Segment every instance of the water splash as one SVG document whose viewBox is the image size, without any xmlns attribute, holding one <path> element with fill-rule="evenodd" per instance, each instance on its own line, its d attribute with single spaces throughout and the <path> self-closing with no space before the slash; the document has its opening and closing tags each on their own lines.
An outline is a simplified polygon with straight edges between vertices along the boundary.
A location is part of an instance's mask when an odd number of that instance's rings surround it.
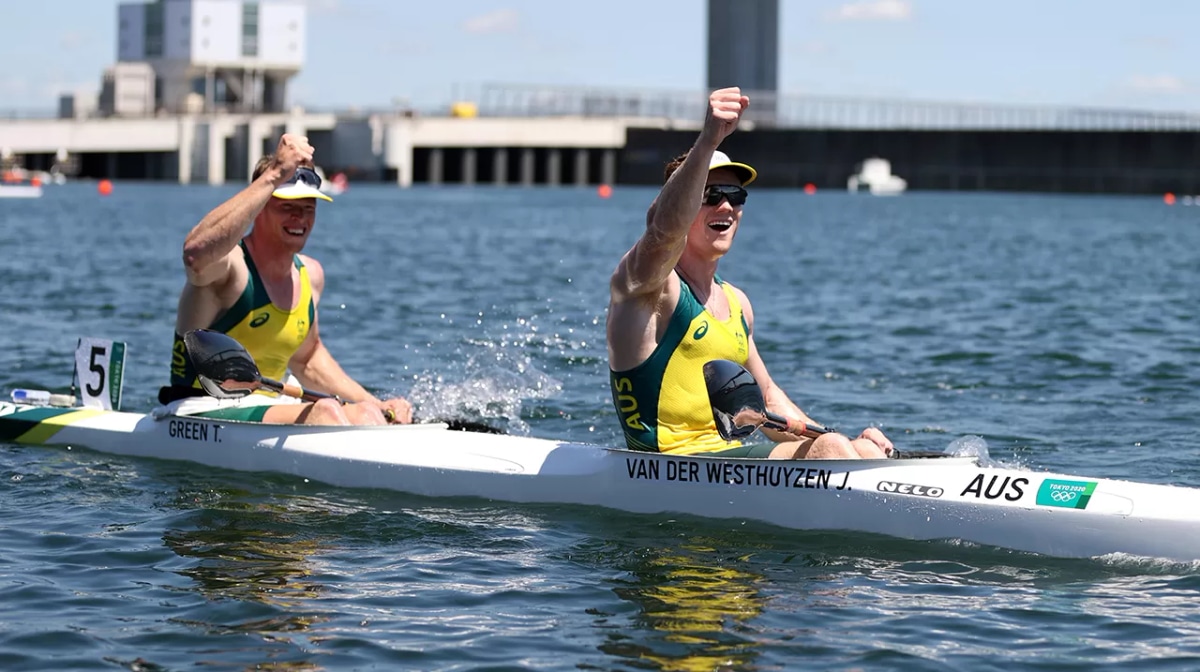
<svg viewBox="0 0 1200 672">
<path fill-rule="evenodd" d="M 977 458 L 981 466 L 995 466 L 999 464 L 990 458 L 987 441 L 982 437 L 975 435 L 965 435 L 954 440 L 946 447 L 945 452 L 950 457 L 973 457 Z"/>
<path fill-rule="evenodd" d="M 503 427 L 513 433 L 528 434 L 529 426 L 522 418 L 522 401 L 529 399 L 544 399 L 558 396 L 563 390 L 562 382 L 534 367 L 526 360 L 515 365 L 504 358 L 482 358 L 468 357 L 463 367 L 467 373 L 463 380 L 452 380 L 448 375 L 428 372 L 417 375 L 408 396 L 413 403 L 420 418 L 450 418 L 481 421 Z"/>
</svg>

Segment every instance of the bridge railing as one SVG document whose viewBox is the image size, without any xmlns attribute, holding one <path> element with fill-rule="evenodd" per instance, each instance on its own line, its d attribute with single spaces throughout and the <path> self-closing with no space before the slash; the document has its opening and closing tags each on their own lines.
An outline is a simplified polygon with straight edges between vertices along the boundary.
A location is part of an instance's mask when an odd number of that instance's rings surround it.
<svg viewBox="0 0 1200 672">
<path fill-rule="evenodd" d="M 1138 130 L 1200 130 L 1200 114 L 1181 112 L 1065 106 L 1039 106 L 859 98 L 749 92 L 751 103 L 746 119 L 760 124 L 792 128 L 954 130 Z M 485 84 L 477 92 L 480 115 L 517 117 L 538 116 L 646 117 L 696 124 L 702 119 L 708 92 L 610 89 L 579 87 Z"/>
<path fill-rule="evenodd" d="M 798 95 L 769 92 L 748 92 L 752 102 L 745 119 L 758 125 L 791 128 L 886 130 L 1047 130 L 1072 131 L 1200 131 L 1200 113 L 1072 106 L 1044 106 Z M 383 108 L 304 108 L 307 113 L 325 112 L 345 116 L 407 116 L 450 117 L 453 101 L 473 102 L 480 117 L 550 117 L 563 116 L 605 118 L 652 119 L 657 122 L 694 127 L 703 119 L 707 91 L 523 85 L 490 83 L 471 87 L 455 86 L 451 103 L 412 105 L 402 102 Z M 0 110 L 0 119 L 53 119 L 55 110 Z"/>
</svg>

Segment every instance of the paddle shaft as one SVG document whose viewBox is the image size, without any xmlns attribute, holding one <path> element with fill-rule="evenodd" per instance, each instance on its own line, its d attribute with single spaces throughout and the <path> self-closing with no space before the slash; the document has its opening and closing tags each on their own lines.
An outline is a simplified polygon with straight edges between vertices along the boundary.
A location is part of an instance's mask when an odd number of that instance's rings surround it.
<svg viewBox="0 0 1200 672">
<path fill-rule="evenodd" d="M 342 404 L 346 403 L 339 396 L 307 390 L 297 385 L 287 384 L 268 378 L 259 376 L 263 386 L 285 396 L 299 398 L 308 401 L 316 401 L 322 399 L 333 399 Z M 395 413 L 390 409 L 383 409 L 383 415 L 390 424 L 395 421 Z"/>
<path fill-rule="evenodd" d="M 335 396 L 319 392 L 306 390 L 298 385 L 287 384 L 265 377 L 260 377 L 259 381 L 263 387 L 285 396 L 301 399 L 305 401 L 316 401 L 322 399 L 334 399 L 340 402 L 343 400 Z"/>
<path fill-rule="evenodd" d="M 219 381 L 227 380 L 237 383 L 234 387 L 240 390 L 266 388 L 282 395 L 313 402 L 323 399 L 333 399 L 342 404 L 346 403 L 335 395 L 304 390 L 301 386 L 286 384 L 262 376 L 252 356 L 237 340 L 222 332 L 205 329 L 197 329 L 188 332 L 183 338 L 189 354 L 202 380 L 202 385 L 208 385 L 203 380 L 208 379 L 224 392 L 230 392 Z M 383 408 L 382 414 L 388 423 L 394 423 L 396 419 L 395 411 Z"/>
<path fill-rule="evenodd" d="M 764 426 L 774 429 L 785 431 L 794 435 L 815 438 L 824 434 L 835 431 L 829 428 L 817 425 L 812 425 L 796 420 L 784 417 L 768 411 L 763 411 L 767 421 Z"/>
</svg>

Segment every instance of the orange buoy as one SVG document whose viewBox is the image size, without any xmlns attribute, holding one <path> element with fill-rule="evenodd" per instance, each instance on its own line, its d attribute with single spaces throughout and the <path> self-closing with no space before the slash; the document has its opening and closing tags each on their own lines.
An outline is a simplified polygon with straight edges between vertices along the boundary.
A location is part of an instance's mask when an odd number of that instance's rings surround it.
<svg viewBox="0 0 1200 672">
<path fill-rule="evenodd" d="M 803 189 L 805 194 L 810 195 L 815 194 L 817 190 L 816 184 L 810 183 L 806 183 Z"/>
<path fill-rule="evenodd" d="M 101 179 L 97 185 L 98 193 L 103 196 L 107 196 L 111 194 L 113 189 L 113 186 L 110 180 L 105 179 Z"/>
<path fill-rule="evenodd" d="M 43 181 L 38 177 L 33 177 L 30 181 L 30 185 L 36 187 L 41 186 Z"/>
<path fill-rule="evenodd" d="M 597 193 L 599 197 L 605 199 L 609 198 L 612 194 L 612 187 L 607 184 L 601 184 L 597 189 Z"/>
</svg>

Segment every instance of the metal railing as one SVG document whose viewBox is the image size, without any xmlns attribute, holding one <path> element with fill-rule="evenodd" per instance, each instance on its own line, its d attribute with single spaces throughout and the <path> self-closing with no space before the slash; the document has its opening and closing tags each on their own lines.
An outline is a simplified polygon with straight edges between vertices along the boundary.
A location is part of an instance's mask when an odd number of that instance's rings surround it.
<svg viewBox="0 0 1200 672">
<path fill-rule="evenodd" d="M 1131 131 L 1200 130 L 1200 113 L 1126 109 L 943 102 L 779 94 L 771 92 L 748 92 L 752 102 L 745 119 L 758 123 L 788 128 L 952 130 L 1127 130 Z M 708 92 L 612 89 L 495 84 L 484 84 L 478 92 L 479 114 L 487 116 L 538 116 L 647 117 L 694 123 L 702 119 Z"/>
<path fill-rule="evenodd" d="M 1200 131 L 1200 114 L 1187 112 L 1062 106 L 1042 106 L 860 98 L 748 92 L 752 102 L 745 119 L 759 125 L 786 128 L 888 130 L 1015 130 L 1100 131 Z M 455 86 L 451 102 L 416 105 L 400 102 L 390 107 L 344 109 L 305 107 L 307 113 L 327 112 L 343 116 L 363 116 L 367 115 L 449 117 L 453 101 L 475 102 L 480 117 L 574 117 L 648 119 L 693 127 L 701 121 L 707 97 L 707 91 L 490 84 L 475 86 Z M 56 118 L 56 111 L 47 109 L 0 110 L 0 120 Z"/>
</svg>

